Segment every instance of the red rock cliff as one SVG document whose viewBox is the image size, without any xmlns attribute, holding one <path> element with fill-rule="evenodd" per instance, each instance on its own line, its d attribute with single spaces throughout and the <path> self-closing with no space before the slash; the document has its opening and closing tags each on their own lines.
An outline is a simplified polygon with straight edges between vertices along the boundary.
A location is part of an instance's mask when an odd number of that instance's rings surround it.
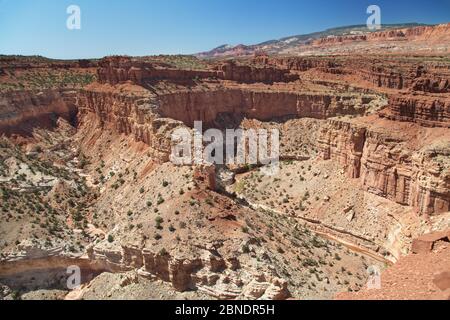
<svg viewBox="0 0 450 320">
<path fill-rule="evenodd" d="M 425 126 L 429 126 L 446 127 L 450 128 L 450 97 L 443 97 L 419 95 L 398 94 L 398 95 L 391 96 L 388 107 L 380 115 L 389 119 L 401 121 L 415 122 Z"/>
<path fill-rule="evenodd" d="M 162 80 L 179 81 L 186 81 L 196 79 L 205 79 L 212 78 L 235 81 L 242 83 L 254 83 L 259 82 L 263 83 L 288 82 L 297 80 L 298 76 L 290 74 L 288 70 L 282 70 L 271 67 L 258 68 L 250 66 L 239 65 L 231 61 L 223 63 L 217 66 L 212 70 L 187 70 L 173 69 L 157 67 L 149 63 L 134 61 L 127 57 L 108 57 L 103 59 L 99 62 L 98 77 L 100 83 L 118 84 L 128 81 L 141 85 L 148 81 Z"/>
<path fill-rule="evenodd" d="M 76 116 L 77 110 L 74 102 L 76 91 L 68 90 L 46 90 L 42 91 L 13 91 L 0 95 L 0 134 L 29 134 L 35 126 L 48 128 L 52 128 L 55 124 L 58 117 L 62 117 L 70 122 L 74 122 Z"/>
<path fill-rule="evenodd" d="M 361 115 L 365 113 L 367 105 L 372 99 L 368 96 L 337 95 L 322 93 L 300 93 L 284 91 L 270 91 L 243 89 L 218 89 L 207 92 L 179 92 L 175 94 L 162 95 L 158 97 L 160 101 L 157 111 L 164 117 L 175 119 L 183 122 L 187 125 L 192 127 L 194 121 L 203 121 L 205 126 L 213 125 L 218 115 L 225 113 L 239 115 L 264 121 L 270 120 L 279 117 L 291 116 L 296 117 L 309 117 L 319 119 L 324 119 L 338 115 Z M 354 107 L 360 104 L 361 108 Z"/>
<path fill-rule="evenodd" d="M 432 136 L 439 137 L 443 134 L 448 136 L 448 132 L 443 129 L 427 129 L 416 126 L 411 133 L 400 134 L 393 131 L 375 129 L 368 124 L 361 124 L 332 120 L 322 130 L 319 140 L 322 158 L 336 161 L 344 167 L 348 176 L 352 178 L 360 178 L 363 188 L 367 191 L 389 199 L 400 204 L 415 207 L 420 214 L 437 214 L 450 211 L 450 164 L 448 155 L 450 155 L 450 143 L 444 141 L 440 144 L 427 145 L 425 141 L 420 141 L 421 135 L 428 138 Z M 417 144 L 411 141 L 419 140 Z M 399 127 L 398 132 L 404 131 Z M 398 126 L 394 122 L 390 125 Z M 405 125 L 405 130 L 410 125 Z"/>
</svg>

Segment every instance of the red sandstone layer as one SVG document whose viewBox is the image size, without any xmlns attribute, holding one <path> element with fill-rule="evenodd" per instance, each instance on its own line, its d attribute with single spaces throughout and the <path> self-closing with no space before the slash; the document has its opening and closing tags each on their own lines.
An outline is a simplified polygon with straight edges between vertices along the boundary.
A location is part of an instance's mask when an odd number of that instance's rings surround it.
<svg viewBox="0 0 450 320">
<path fill-rule="evenodd" d="M 392 120 L 412 122 L 415 122 L 425 126 L 433 127 L 433 126 L 450 128 L 450 96 L 439 97 L 435 96 L 400 94 L 402 95 L 391 96 L 388 107 L 379 115 Z"/>
<path fill-rule="evenodd" d="M 132 61 L 129 57 L 109 57 L 103 59 L 99 62 L 98 77 L 100 83 L 118 84 L 128 81 L 141 85 L 148 81 L 166 80 L 173 81 L 191 81 L 195 79 L 207 79 L 211 78 L 218 79 L 236 81 L 242 83 L 254 83 L 259 82 L 263 83 L 286 82 L 294 81 L 299 78 L 288 71 L 270 67 L 257 68 L 252 66 L 239 65 L 231 61 L 225 62 L 217 66 L 210 70 L 188 70 L 172 69 L 157 67 L 150 63 Z"/>
<path fill-rule="evenodd" d="M 450 175 L 448 159 L 450 152 L 450 132 L 445 129 L 428 129 L 412 124 L 400 124 L 392 121 L 378 120 L 374 117 L 368 117 L 349 122 L 332 120 L 322 130 L 319 140 L 322 158 L 335 160 L 344 167 L 349 177 L 354 178 L 360 178 L 363 188 L 368 191 L 404 205 L 415 207 L 420 214 L 437 214 L 450 211 Z"/>
<path fill-rule="evenodd" d="M 52 128 L 59 116 L 69 121 L 75 121 L 77 110 L 75 103 L 75 97 L 77 92 L 72 90 L 47 90 L 38 92 L 24 91 L 15 91 L 4 94 L 0 97 L 0 132 L 8 135 L 16 133 L 23 134 L 29 134 L 34 127 Z"/>
</svg>

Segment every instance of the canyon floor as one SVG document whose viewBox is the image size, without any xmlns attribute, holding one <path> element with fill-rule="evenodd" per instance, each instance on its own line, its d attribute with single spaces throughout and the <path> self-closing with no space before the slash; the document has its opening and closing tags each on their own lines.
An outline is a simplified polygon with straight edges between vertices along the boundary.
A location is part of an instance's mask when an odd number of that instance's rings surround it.
<svg viewBox="0 0 450 320">
<path fill-rule="evenodd" d="M 232 58 L 199 59 L 193 56 L 106 57 L 99 60 L 58 61 L 37 57 L 0 56 L 0 299 L 85 299 L 448 299 L 450 262 L 450 84 L 449 24 L 432 27 L 417 27 L 402 31 L 403 37 L 410 37 L 411 46 L 406 45 L 400 33 L 374 33 L 367 39 L 318 40 L 299 55 L 290 51 L 282 55 L 259 52 Z M 193 133 L 194 121 L 202 121 L 204 129 L 277 129 L 280 133 L 280 171 L 274 175 L 266 175 L 263 165 L 176 165 L 170 161 L 174 142 L 171 135 L 181 128 Z M 407 53 L 398 54 L 390 50 L 367 54 L 368 45 L 398 45 Z M 71 291 L 67 286 L 72 266 L 80 268 L 80 286 Z M 380 271 L 381 288 L 369 290 L 368 285 L 375 269 Z M 353 52 L 331 49 L 346 42 Z"/>
</svg>

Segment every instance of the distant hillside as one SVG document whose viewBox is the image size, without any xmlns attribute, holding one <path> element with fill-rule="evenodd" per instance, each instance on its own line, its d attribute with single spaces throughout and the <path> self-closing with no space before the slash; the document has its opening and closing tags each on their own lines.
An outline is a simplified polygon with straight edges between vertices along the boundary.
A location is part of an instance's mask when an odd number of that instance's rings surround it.
<svg viewBox="0 0 450 320">
<path fill-rule="evenodd" d="M 375 32 L 368 30 L 367 25 L 352 25 L 328 29 L 323 31 L 307 34 L 297 35 L 286 37 L 276 40 L 271 40 L 253 45 L 245 45 L 241 44 L 234 46 L 226 44 L 213 49 L 210 51 L 200 53 L 196 55 L 201 58 L 207 58 L 233 56 L 239 56 L 252 54 L 258 51 L 263 51 L 272 54 L 276 54 L 294 47 L 301 45 L 308 45 L 314 40 L 331 36 L 342 36 Z M 426 26 L 426 24 L 412 23 L 407 23 L 403 24 L 383 24 L 381 30 L 374 30 L 377 31 L 383 31 L 397 29 L 409 28 L 421 26 Z"/>
</svg>

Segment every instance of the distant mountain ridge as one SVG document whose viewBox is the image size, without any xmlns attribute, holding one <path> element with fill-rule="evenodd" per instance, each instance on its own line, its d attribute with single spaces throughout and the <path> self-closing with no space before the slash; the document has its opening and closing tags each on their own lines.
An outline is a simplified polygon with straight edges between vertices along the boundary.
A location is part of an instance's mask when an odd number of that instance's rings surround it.
<svg viewBox="0 0 450 320">
<path fill-rule="evenodd" d="M 434 25 L 415 23 L 405 23 L 401 24 L 383 24 L 379 30 L 369 30 L 366 25 L 356 25 L 344 26 L 327 29 L 323 31 L 315 32 L 307 34 L 302 34 L 285 37 L 279 39 L 269 40 L 258 44 L 250 45 L 239 44 L 234 46 L 233 45 L 225 44 L 206 52 L 198 53 L 196 56 L 200 58 L 208 58 L 230 56 L 236 56 L 252 54 L 260 50 L 272 54 L 276 54 L 291 47 L 310 44 L 314 40 L 331 36 L 340 36 L 369 33 L 398 29 L 410 28 L 424 26 L 432 26 Z"/>
</svg>

